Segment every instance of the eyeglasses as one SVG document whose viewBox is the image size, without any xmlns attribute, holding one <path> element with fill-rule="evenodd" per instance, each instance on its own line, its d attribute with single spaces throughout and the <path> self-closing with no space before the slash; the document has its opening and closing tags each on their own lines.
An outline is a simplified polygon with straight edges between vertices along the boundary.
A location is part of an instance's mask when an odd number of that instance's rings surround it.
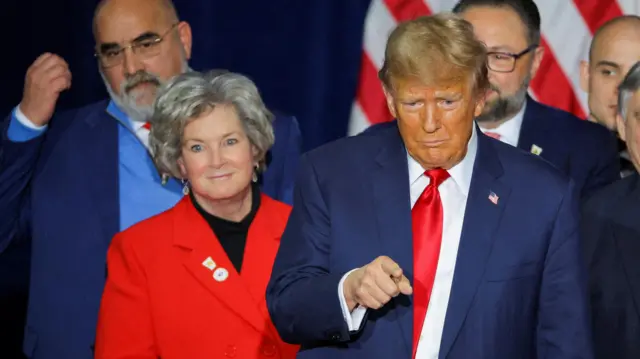
<svg viewBox="0 0 640 359">
<path fill-rule="evenodd" d="M 519 53 L 495 52 L 487 52 L 488 60 L 488 65 L 489 69 L 496 72 L 507 73 L 512 72 L 515 68 L 516 61 L 520 58 L 538 47 L 538 44 L 534 44 Z"/>
<path fill-rule="evenodd" d="M 146 33 L 133 40 L 128 46 L 122 47 L 117 44 L 102 44 L 98 50 L 97 48 L 94 56 L 98 58 L 101 66 L 107 68 L 117 66 L 122 64 L 125 58 L 124 54 L 126 49 L 131 48 L 133 53 L 141 58 L 146 59 L 156 56 L 160 54 L 161 47 L 160 45 L 166 36 L 177 27 L 178 23 L 174 23 L 163 35 L 159 36 L 151 33 Z"/>
</svg>

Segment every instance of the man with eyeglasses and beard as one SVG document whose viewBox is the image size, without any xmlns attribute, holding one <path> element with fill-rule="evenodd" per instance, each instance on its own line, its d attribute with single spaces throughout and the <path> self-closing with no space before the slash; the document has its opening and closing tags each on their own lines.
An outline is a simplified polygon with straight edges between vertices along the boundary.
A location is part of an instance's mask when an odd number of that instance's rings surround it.
<svg viewBox="0 0 640 359">
<path fill-rule="evenodd" d="M 111 99 L 67 112 L 53 114 L 59 94 L 71 86 L 71 73 L 66 62 L 55 54 L 46 53 L 39 57 L 27 71 L 22 100 L 4 123 L 0 152 L 0 253 L 15 238 L 28 237 L 32 238 L 32 259 L 29 306 L 23 349 L 27 357 L 39 359 L 91 358 L 98 310 L 107 272 L 105 264 L 107 249 L 114 234 L 140 221 L 164 211 L 177 203 L 183 195 L 183 184 L 159 174 L 147 149 L 149 120 L 158 87 L 172 77 L 188 70 L 192 41 L 190 25 L 179 20 L 171 0 L 102 0 L 96 9 L 93 28 L 99 69 Z M 276 141 L 271 151 L 271 163 L 261 179 L 262 191 L 276 199 L 291 203 L 293 178 L 300 151 L 300 133 L 295 118 L 279 116 L 273 122 Z"/>
<path fill-rule="evenodd" d="M 491 87 L 483 113 L 475 120 L 485 134 L 544 158 L 573 179 L 584 198 L 595 190 L 620 178 L 619 165 L 615 137 L 603 128 L 579 119 L 571 114 L 536 102 L 527 93 L 530 82 L 538 70 L 543 56 L 543 49 L 540 45 L 540 14 L 533 0 L 462 0 L 452 9 L 473 25 L 475 34 L 488 48 L 489 79 Z"/>
</svg>

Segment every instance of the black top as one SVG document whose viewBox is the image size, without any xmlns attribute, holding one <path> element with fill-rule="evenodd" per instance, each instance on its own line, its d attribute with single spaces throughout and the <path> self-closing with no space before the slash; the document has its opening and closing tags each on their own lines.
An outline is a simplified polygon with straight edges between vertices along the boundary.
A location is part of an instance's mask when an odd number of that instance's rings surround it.
<svg viewBox="0 0 640 359">
<path fill-rule="evenodd" d="M 260 191 L 256 183 L 252 183 L 252 201 L 251 210 L 247 216 L 240 222 L 229 221 L 215 216 L 205 211 L 197 202 L 194 198 L 190 190 L 190 195 L 192 202 L 197 210 L 207 222 L 218 239 L 219 242 L 225 251 L 229 259 L 234 266 L 238 273 L 240 273 L 242 265 L 246 242 L 248 234 L 249 228 L 255 216 L 260 205 Z"/>
</svg>

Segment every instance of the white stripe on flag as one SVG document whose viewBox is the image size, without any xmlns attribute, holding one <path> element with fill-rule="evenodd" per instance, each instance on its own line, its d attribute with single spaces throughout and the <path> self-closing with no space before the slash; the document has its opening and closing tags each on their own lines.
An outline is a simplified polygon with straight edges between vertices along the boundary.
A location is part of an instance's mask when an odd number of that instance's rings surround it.
<svg viewBox="0 0 640 359">
<path fill-rule="evenodd" d="M 348 130 L 348 136 L 353 136 L 358 134 L 366 129 L 370 126 L 370 123 L 362 110 L 360 106 L 357 102 L 354 102 L 351 112 Z"/>
<path fill-rule="evenodd" d="M 580 96 L 580 63 L 585 46 L 587 49 L 591 41 L 591 33 L 584 20 L 572 1 L 544 0 L 536 1 L 540 12 L 542 33 L 550 47 L 556 56 L 556 60 L 559 65 L 568 79 L 584 111 L 588 113 L 586 96 Z"/>
<path fill-rule="evenodd" d="M 368 11 L 365 22 L 363 46 L 377 70 L 382 67 L 384 59 L 384 54 L 386 43 L 391 31 L 397 26 L 396 22 L 391 14 L 382 0 L 373 0 Z"/>
</svg>

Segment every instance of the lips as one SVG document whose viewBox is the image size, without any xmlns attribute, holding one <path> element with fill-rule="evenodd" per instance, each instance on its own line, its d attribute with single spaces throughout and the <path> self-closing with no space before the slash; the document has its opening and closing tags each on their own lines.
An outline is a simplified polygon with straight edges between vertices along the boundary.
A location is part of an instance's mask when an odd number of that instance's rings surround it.
<svg viewBox="0 0 640 359">
<path fill-rule="evenodd" d="M 208 179 L 213 180 L 217 180 L 226 179 L 230 177 L 231 177 L 232 174 L 231 173 L 228 173 L 224 174 L 219 174 L 208 176 L 207 177 Z"/>
</svg>

